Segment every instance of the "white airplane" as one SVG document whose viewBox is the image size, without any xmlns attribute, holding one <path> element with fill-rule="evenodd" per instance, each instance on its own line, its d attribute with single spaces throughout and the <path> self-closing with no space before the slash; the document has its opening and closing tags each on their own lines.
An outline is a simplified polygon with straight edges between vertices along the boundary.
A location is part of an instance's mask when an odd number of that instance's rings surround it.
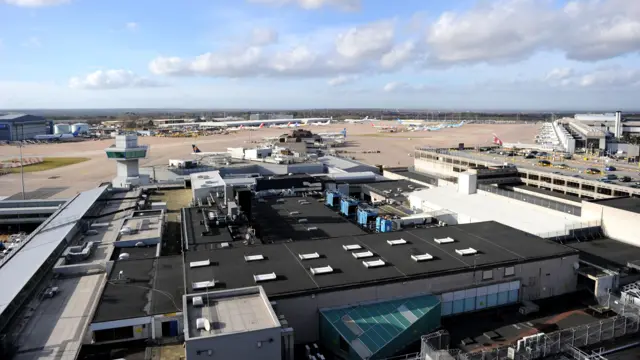
<svg viewBox="0 0 640 360">
<path fill-rule="evenodd" d="M 264 123 L 261 123 L 259 126 L 255 127 L 256 126 L 252 126 L 245 128 L 251 131 L 254 131 L 259 130 L 263 128 L 264 128 Z"/>
<path fill-rule="evenodd" d="M 226 131 L 233 132 L 240 131 L 245 129 L 244 125 L 241 125 L 238 127 L 227 128 Z"/>
<path fill-rule="evenodd" d="M 70 134 L 57 134 L 41 135 L 37 135 L 33 138 L 36 140 L 40 140 L 59 141 L 69 141 L 77 137 L 79 133 L 78 129 L 74 133 Z"/>
<path fill-rule="evenodd" d="M 376 125 L 372 123 L 372 127 L 379 129 L 393 129 L 397 128 L 395 126 L 387 125 Z"/>
<path fill-rule="evenodd" d="M 192 145 L 192 151 L 193 149 L 192 155 L 203 156 L 211 156 L 222 155 L 226 155 L 229 153 L 225 152 L 203 152 L 199 149 L 197 145 L 193 144 Z"/>
<path fill-rule="evenodd" d="M 345 122 L 353 124 L 356 123 L 363 123 L 369 121 L 378 121 L 375 119 L 369 119 L 369 116 L 364 117 L 366 118 L 360 119 L 348 119 L 344 120 Z"/>
<path fill-rule="evenodd" d="M 327 126 L 331 124 L 331 120 L 327 120 L 326 122 L 315 122 L 311 123 L 311 126 Z"/>
</svg>

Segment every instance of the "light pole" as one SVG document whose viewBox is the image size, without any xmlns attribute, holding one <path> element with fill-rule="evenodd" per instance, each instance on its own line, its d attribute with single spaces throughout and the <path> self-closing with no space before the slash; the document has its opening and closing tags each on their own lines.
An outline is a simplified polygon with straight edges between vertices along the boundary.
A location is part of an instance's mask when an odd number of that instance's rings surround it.
<svg viewBox="0 0 640 360">
<path fill-rule="evenodd" d="M 18 147 L 19 147 L 20 154 L 20 158 L 21 178 L 22 198 L 24 201 L 26 196 L 25 193 L 24 172 L 23 156 L 22 151 L 22 143 L 19 143 Z"/>
</svg>

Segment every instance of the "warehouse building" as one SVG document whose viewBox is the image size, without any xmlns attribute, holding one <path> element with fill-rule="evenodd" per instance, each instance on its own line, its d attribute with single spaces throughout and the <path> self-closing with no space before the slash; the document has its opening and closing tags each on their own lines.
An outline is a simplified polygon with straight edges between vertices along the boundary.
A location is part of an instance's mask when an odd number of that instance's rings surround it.
<svg viewBox="0 0 640 360">
<path fill-rule="evenodd" d="M 51 124 L 44 117 L 24 114 L 10 114 L 6 115 L 0 115 L 0 141 L 19 141 L 27 139 L 32 139 L 39 135 L 45 135 L 51 133 Z"/>
<path fill-rule="evenodd" d="M 222 248 L 185 252 L 185 275 L 187 293 L 198 294 L 205 283 L 209 289 L 236 289 L 261 285 L 277 314 L 283 317 L 294 330 L 296 344 L 319 342 L 338 354 L 357 354 L 359 358 L 377 358 L 395 353 L 438 325 L 440 317 L 573 292 L 576 288 L 575 268 L 578 261 L 578 251 L 525 233 L 495 222 L 484 222 L 471 224 L 356 236 L 347 236 L 311 241 L 301 241 L 249 246 L 236 241 Z M 406 318 L 395 337 L 398 341 L 394 342 L 390 339 L 365 339 L 375 331 L 367 333 L 367 325 L 374 313 L 358 311 L 370 305 L 385 317 L 400 313 Z M 351 320 L 336 323 L 337 314 L 348 314 Z M 343 333 L 345 327 L 360 328 L 364 333 Z M 337 335 L 342 339 L 335 345 Z"/>
</svg>

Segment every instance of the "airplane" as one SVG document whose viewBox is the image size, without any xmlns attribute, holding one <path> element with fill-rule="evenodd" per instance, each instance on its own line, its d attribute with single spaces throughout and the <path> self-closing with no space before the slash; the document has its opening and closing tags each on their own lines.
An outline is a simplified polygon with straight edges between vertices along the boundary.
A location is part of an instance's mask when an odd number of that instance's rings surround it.
<svg viewBox="0 0 640 360">
<path fill-rule="evenodd" d="M 59 141 L 69 141 L 77 137 L 79 133 L 79 130 L 77 130 L 71 134 L 55 134 L 41 135 L 37 135 L 33 138 L 36 140 L 40 140 Z"/>
<path fill-rule="evenodd" d="M 461 122 L 457 124 L 453 124 L 447 125 L 444 127 L 451 128 L 458 128 L 464 125 L 465 123 L 465 121 L 461 121 Z"/>
<path fill-rule="evenodd" d="M 223 155 L 227 155 L 227 152 L 202 152 L 197 145 L 193 144 L 192 145 L 192 151 L 193 149 L 192 155 L 203 156 L 208 156 Z"/>
<path fill-rule="evenodd" d="M 501 146 L 503 146 L 503 144 L 502 140 L 499 139 L 496 134 L 493 134 L 493 144 Z"/>
<path fill-rule="evenodd" d="M 361 123 L 369 121 L 378 121 L 375 119 L 369 119 L 369 116 L 364 117 L 366 118 L 360 119 L 348 119 L 344 120 L 345 122 L 353 124 L 357 123 Z"/>
<path fill-rule="evenodd" d="M 248 130 L 253 131 L 254 131 L 264 128 L 264 123 L 261 123 L 259 126 L 255 127 L 252 126 L 247 128 Z"/>
<path fill-rule="evenodd" d="M 372 123 L 372 127 L 380 129 L 395 129 L 395 126 L 387 125 L 376 125 Z"/>
<path fill-rule="evenodd" d="M 325 122 L 314 122 L 310 124 L 313 126 L 326 126 L 330 125 L 331 121 L 332 120 L 328 120 Z"/>
<path fill-rule="evenodd" d="M 424 124 L 424 121 L 422 120 L 402 120 L 398 118 L 395 120 L 400 123 L 402 125 L 411 127 L 414 126 L 419 126 Z"/>
<path fill-rule="evenodd" d="M 244 125 L 241 125 L 238 127 L 227 128 L 226 131 L 233 132 L 239 131 L 241 130 L 245 130 Z"/>
</svg>

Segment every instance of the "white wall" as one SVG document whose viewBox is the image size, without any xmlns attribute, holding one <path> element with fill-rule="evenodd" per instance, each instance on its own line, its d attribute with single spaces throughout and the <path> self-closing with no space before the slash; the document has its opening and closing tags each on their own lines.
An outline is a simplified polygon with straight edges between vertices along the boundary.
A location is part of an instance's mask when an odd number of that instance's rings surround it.
<svg viewBox="0 0 640 360">
<path fill-rule="evenodd" d="M 281 360 L 282 353 L 281 338 L 281 331 L 278 326 L 277 328 L 273 328 L 247 332 L 241 332 L 210 337 L 204 337 L 187 340 L 185 343 L 185 348 L 186 360 L 232 359 L 242 360 L 249 359 L 272 360 Z"/>
<path fill-rule="evenodd" d="M 640 247 L 640 237 L 638 233 L 637 227 L 640 222 L 640 214 L 601 205 L 593 202 L 583 201 L 582 206 L 582 211 L 581 216 L 584 221 L 602 221 L 602 227 L 606 235 L 612 239 L 631 244 Z"/>
</svg>

